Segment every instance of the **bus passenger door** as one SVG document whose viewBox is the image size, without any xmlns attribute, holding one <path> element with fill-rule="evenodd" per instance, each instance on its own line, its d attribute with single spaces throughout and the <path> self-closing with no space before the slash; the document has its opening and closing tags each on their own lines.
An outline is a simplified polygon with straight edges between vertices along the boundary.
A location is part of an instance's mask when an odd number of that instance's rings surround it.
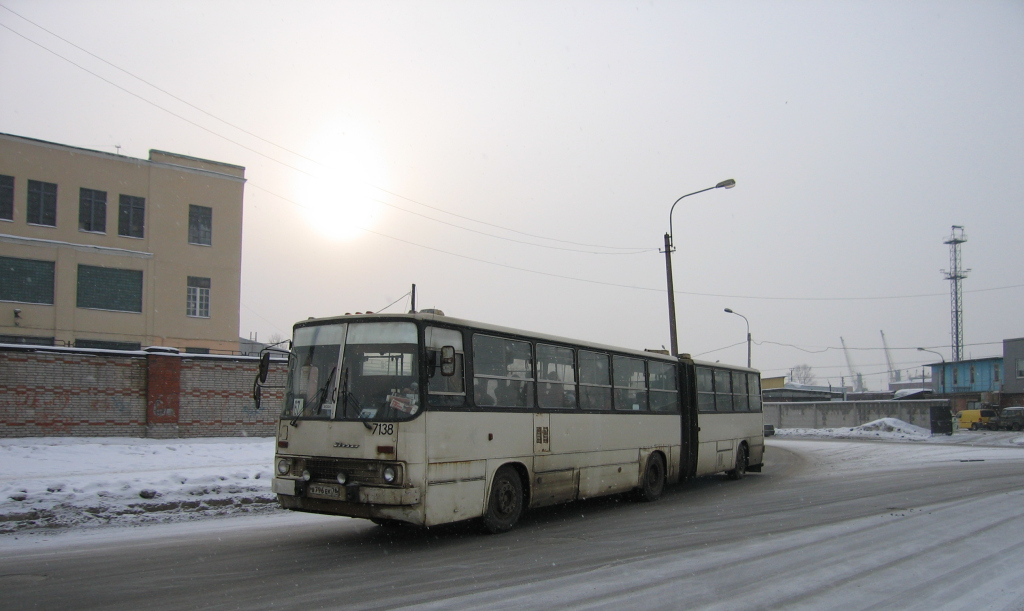
<svg viewBox="0 0 1024 611">
<path fill-rule="evenodd" d="M 534 455 L 539 457 L 550 453 L 550 414 L 546 413 L 534 413 Z"/>
</svg>

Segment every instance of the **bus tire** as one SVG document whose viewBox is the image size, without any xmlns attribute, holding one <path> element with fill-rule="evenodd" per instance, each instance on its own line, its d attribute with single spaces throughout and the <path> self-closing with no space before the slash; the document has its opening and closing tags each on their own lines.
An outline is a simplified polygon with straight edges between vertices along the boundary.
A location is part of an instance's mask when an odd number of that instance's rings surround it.
<svg viewBox="0 0 1024 611">
<path fill-rule="evenodd" d="M 512 529 L 517 522 L 523 511 L 523 491 L 522 484 L 519 474 L 508 464 L 498 469 L 494 476 L 486 510 L 482 520 L 485 531 L 492 534 L 506 532 Z"/>
<path fill-rule="evenodd" d="M 649 502 L 656 501 L 661 497 L 664 490 L 666 479 L 666 472 L 664 460 L 659 452 L 653 452 L 648 458 L 639 490 L 639 496 L 642 501 Z"/>
<path fill-rule="evenodd" d="M 737 453 L 735 467 L 727 472 L 728 477 L 733 480 L 739 480 L 743 478 L 747 471 L 749 457 L 746 444 L 740 444 Z"/>
</svg>

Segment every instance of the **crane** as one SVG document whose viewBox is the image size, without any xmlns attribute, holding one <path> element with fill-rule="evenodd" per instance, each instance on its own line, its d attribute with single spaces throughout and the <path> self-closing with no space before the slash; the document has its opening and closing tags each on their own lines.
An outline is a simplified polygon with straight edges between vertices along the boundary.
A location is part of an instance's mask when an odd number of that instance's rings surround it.
<svg viewBox="0 0 1024 611">
<path fill-rule="evenodd" d="M 853 385 L 853 390 L 857 393 L 864 392 L 863 380 L 861 374 L 856 372 L 853 366 L 848 349 L 843 338 L 841 337 L 841 342 L 844 352 L 848 368 Z"/>
<path fill-rule="evenodd" d="M 901 372 L 895 368 L 892 360 L 890 350 L 887 344 L 884 332 L 880 330 L 884 350 L 886 358 L 889 376 L 889 383 L 897 383 L 901 382 Z"/>
</svg>

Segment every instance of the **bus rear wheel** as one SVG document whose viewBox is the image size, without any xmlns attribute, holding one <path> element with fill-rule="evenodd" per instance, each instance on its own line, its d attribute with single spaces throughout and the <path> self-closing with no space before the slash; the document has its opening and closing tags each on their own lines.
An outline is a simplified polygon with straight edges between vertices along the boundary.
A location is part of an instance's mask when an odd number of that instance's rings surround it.
<svg viewBox="0 0 1024 611">
<path fill-rule="evenodd" d="M 523 510 L 523 492 L 522 483 L 519 475 L 513 467 L 507 465 L 498 469 L 494 477 L 486 511 L 482 519 L 484 530 L 489 533 L 494 534 L 510 531 L 517 522 Z"/>
<path fill-rule="evenodd" d="M 728 477 L 733 480 L 738 480 L 743 478 L 746 473 L 748 465 L 748 456 L 747 447 L 745 444 L 741 444 L 737 452 L 735 468 L 727 472 Z"/>
<path fill-rule="evenodd" d="M 654 501 L 660 498 L 664 490 L 666 473 L 665 464 L 661 454 L 657 453 L 653 453 L 649 456 L 641 483 L 639 494 L 641 500 L 649 502 Z"/>
</svg>

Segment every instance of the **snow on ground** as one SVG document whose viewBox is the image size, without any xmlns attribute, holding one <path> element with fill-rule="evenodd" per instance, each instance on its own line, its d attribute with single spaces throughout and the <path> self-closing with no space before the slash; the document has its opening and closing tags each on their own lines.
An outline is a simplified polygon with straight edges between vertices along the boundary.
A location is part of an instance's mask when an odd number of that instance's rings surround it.
<svg viewBox="0 0 1024 611">
<path fill-rule="evenodd" d="M 125 526 L 189 520 L 228 515 L 282 512 L 271 489 L 274 442 L 273 438 L 225 438 L 160 440 L 128 438 L 25 438 L 0 440 L 0 535 L 28 530 L 113 525 Z M 769 461 L 772 447 L 799 450 L 826 473 L 841 473 L 851 469 L 903 469 L 912 464 L 951 463 L 964 461 L 1018 459 L 1024 440 L 1020 434 L 960 431 L 952 436 L 931 436 L 927 430 L 888 418 L 850 429 L 778 429 L 775 438 L 769 438 Z M 887 441 L 896 443 L 835 443 L 837 439 Z"/>
<path fill-rule="evenodd" d="M 0 440 L 0 533 L 47 527 L 70 527 L 112 524 L 126 525 L 210 517 L 219 515 L 278 510 L 276 498 L 270 491 L 275 441 L 271 438 L 222 438 L 171 440 L 124 438 L 22 438 Z"/>
<path fill-rule="evenodd" d="M 851 439 L 859 439 L 863 438 L 910 441 L 923 441 L 931 437 L 931 432 L 927 429 L 910 424 L 894 418 L 883 418 L 855 427 L 813 429 L 797 428 L 776 430 L 776 435 L 780 437 L 805 437 Z"/>
</svg>

